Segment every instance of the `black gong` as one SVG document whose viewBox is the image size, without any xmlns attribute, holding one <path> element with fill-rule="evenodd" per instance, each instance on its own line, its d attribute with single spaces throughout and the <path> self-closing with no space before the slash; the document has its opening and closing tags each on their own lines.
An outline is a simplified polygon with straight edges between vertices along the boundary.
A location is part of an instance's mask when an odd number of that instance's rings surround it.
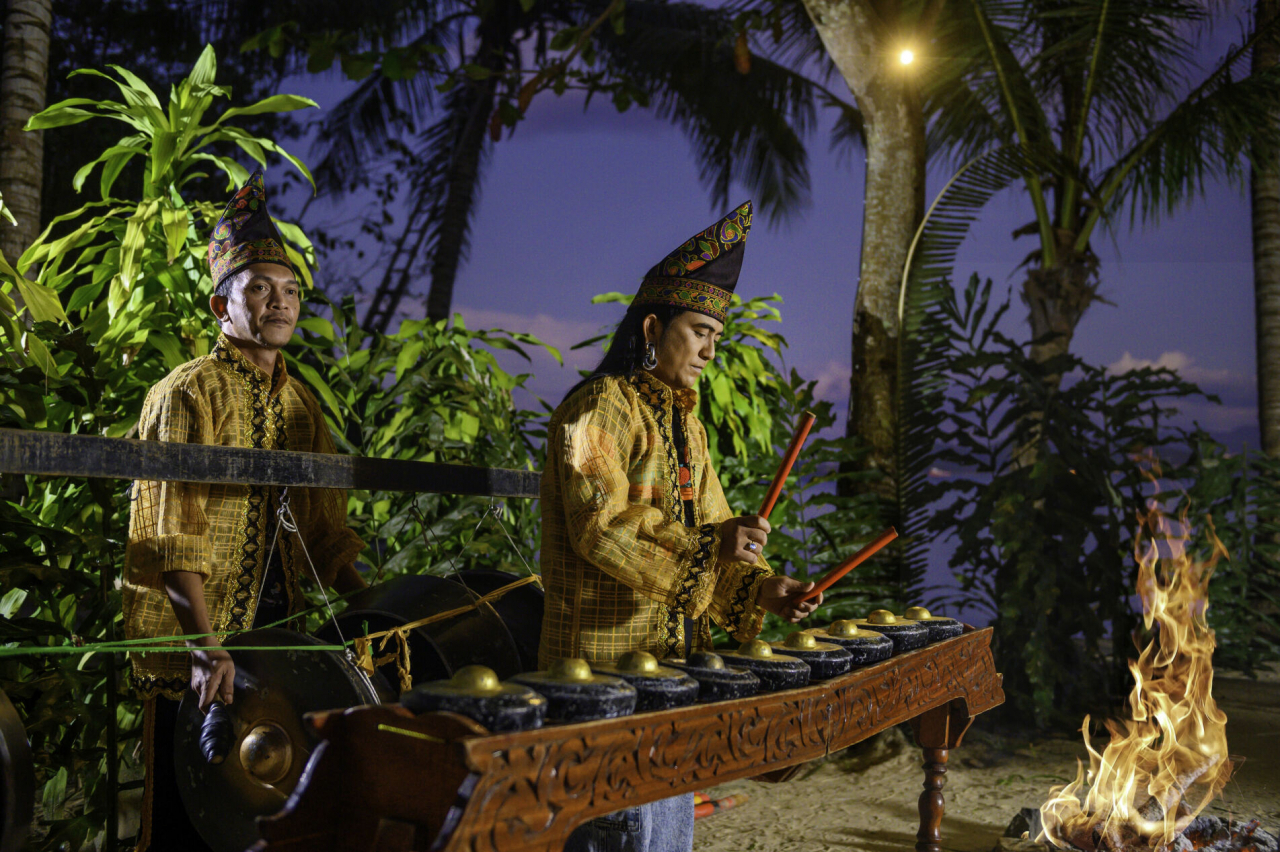
<svg viewBox="0 0 1280 852">
<path fill-rule="evenodd" d="M 502 681 L 521 671 L 521 657 L 516 643 L 494 606 L 485 605 L 465 610 L 457 615 L 413 629 L 409 635 L 411 677 L 414 684 L 445 680 L 466 665 L 482 665 L 493 670 Z M 348 599 L 347 608 L 315 634 L 326 641 L 338 643 L 339 631 L 346 640 L 404 625 L 434 615 L 471 606 L 481 596 L 456 580 L 428 575 L 396 577 L 362 591 Z M 390 684 L 399 684 L 395 662 L 388 662 L 379 669 Z M 388 651 L 397 647 L 393 639 L 387 646 Z M 374 652 L 377 656 L 379 644 L 375 643 Z"/>
<path fill-rule="evenodd" d="M 275 649 L 327 644 L 318 639 L 279 628 L 265 628 L 232 635 L 223 642 L 236 667 L 233 702 L 225 707 L 231 725 L 230 746 L 221 762 L 211 763 L 201 749 L 201 736 L 206 717 L 199 708 L 196 695 L 188 689 L 180 704 L 174 738 L 174 761 L 179 792 L 194 827 L 214 852 L 243 852 L 259 839 L 255 818 L 278 812 L 298 782 L 316 741 L 302 718 L 306 713 L 382 702 L 392 698 L 384 684 L 366 679 L 342 652 Z"/>
<path fill-rule="evenodd" d="M 520 671 L 532 671 L 538 669 L 538 652 L 541 636 L 545 596 L 541 586 L 535 583 L 528 583 L 507 592 L 492 604 L 513 639 L 520 658 Z M 459 576 L 468 588 L 482 596 L 493 592 L 523 578 L 510 573 L 487 569 L 476 569 L 460 572 Z"/>
<path fill-rule="evenodd" d="M 0 689 L 0 852 L 17 852 L 22 846 L 30 828 L 33 815 L 35 781 L 31 753 L 22 720 L 4 692 Z"/>
</svg>

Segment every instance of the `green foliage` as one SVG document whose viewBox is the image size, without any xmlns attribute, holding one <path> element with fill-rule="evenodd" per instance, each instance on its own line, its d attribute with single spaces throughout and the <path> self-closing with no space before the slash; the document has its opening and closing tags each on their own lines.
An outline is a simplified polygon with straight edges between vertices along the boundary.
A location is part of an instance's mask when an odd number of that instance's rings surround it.
<svg viewBox="0 0 1280 852">
<path fill-rule="evenodd" d="M 1126 652 L 1137 620 L 1129 599 L 1137 578 L 1132 556 L 1137 514 L 1150 494 L 1142 462 L 1173 449 L 1184 437 L 1168 424 L 1170 402 L 1200 394 L 1170 370 L 1142 369 L 1115 375 L 1067 356 L 1037 365 L 1025 345 L 1013 342 L 996 328 L 1009 303 L 990 308 L 991 285 L 973 277 L 961 301 L 953 297 L 943 305 L 953 331 L 942 422 L 944 442 L 936 458 L 953 475 L 929 486 L 928 499 L 941 503 L 928 528 L 959 543 L 950 563 L 960 582 L 960 604 L 985 609 L 994 617 L 996 662 L 1003 674 L 1010 713 L 1038 724 L 1077 723 L 1081 713 L 1108 709 L 1127 692 Z M 1054 389 L 1054 375 L 1068 375 L 1060 389 Z"/>
<path fill-rule="evenodd" d="M 356 323 L 353 299 L 331 306 L 332 321 L 317 315 L 300 321 L 308 347 L 294 366 L 322 402 L 340 452 L 364 456 L 535 470 L 541 468 L 540 413 L 515 408 L 512 394 L 529 376 L 509 374 L 499 366 L 493 350 L 515 351 L 527 359 L 524 346 L 542 346 L 558 358 L 558 353 L 529 334 L 467 329 L 459 315 L 452 322 L 407 319 L 393 335 L 365 333 Z M 493 505 L 494 517 L 486 516 L 490 499 L 455 495 L 353 492 L 349 496 L 349 523 L 365 533 L 367 548 L 362 559 L 382 577 L 398 574 L 444 573 L 482 566 L 524 575 L 538 548 L 538 504 L 522 500 Z M 514 537 L 518 554 L 506 536 Z"/>
<path fill-rule="evenodd" d="M 1175 509 L 1196 524 L 1196 533 L 1189 544 L 1189 555 L 1206 562 L 1213 550 L 1210 532 L 1216 534 L 1229 556 L 1217 564 L 1211 585 L 1207 621 L 1216 634 L 1215 666 L 1236 669 L 1252 675 L 1261 662 L 1280 660 L 1280 461 L 1257 452 L 1229 453 L 1206 433 L 1198 429 L 1189 436 L 1192 456 L 1176 473 L 1186 486 Z"/>
<path fill-rule="evenodd" d="M 147 389 L 180 363 L 208 352 L 217 330 L 205 307 L 212 286 L 205 257 L 209 231 L 224 205 L 183 195 L 203 169 L 217 170 L 233 185 L 248 174 L 228 153 L 237 148 L 259 162 L 275 151 L 308 172 L 270 140 L 250 136 L 232 123 L 236 117 L 310 105 L 306 99 L 278 95 L 204 121 L 211 104 L 227 94 L 216 82 L 214 55 L 206 50 L 189 77 L 173 87 L 165 106 L 137 76 L 116 68 L 122 102 L 66 100 L 32 119 L 32 126 L 55 128 L 102 116 L 125 122 L 133 132 L 76 174 L 80 185 L 100 166 L 99 199 L 55 221 L 14 265 L 0 262 L 0 325 L 7 340 L 0 352 L 0 427 L 111 436 L 132 435 Z M 525 381 L 498 368 L 492 351 L 541 344 L 529 335 L 467 330 L 461 323 L 405 323 L 395 335 L 364 335 L 355 325 L 352 305 L 334 306 L 310 292 L 300 327 L 304 345 L 290 366 L 321 398 L 342 450 L 363 455 L 534 468 L 535 415 L 515 409 L 510 392 Z M 69 478 L 5 477 L 0 505 L 0 603 L 2 642 L 26 646 L 75 646 L 122 638 L 119 589 L 129 505 L 125 483 Z M 31 735 L 41 792 L 34 849 L 73 849 L 110 846 L 105 827 L 115 823 L 116 779 L 141 775 L 135 758 L 140 706 L 125 690 L 122 659 L 109 654 L 12 657 L 0 663 L 0 686 L 15 701 Z M 434 538 L 427 548 L 404 495 L 352 494 L 350 517 L 369 545 L 365 559 L 380 572 L 444 571 L 446 556 L 469 548 L 457 567 L 482 565 L 524 572 L 518 556 L 482 503 L 455 498 L 419 498 L 422 517 Z M 502 507 L 501 519 L 527 560 L 537 548 L 533 505 Z M 306 271 L 312 246 L 298 227 L 280 222 L 295 263 Z M 123 163 L 144 162 L 133 191 L 122 189 Z"/>
</svg>

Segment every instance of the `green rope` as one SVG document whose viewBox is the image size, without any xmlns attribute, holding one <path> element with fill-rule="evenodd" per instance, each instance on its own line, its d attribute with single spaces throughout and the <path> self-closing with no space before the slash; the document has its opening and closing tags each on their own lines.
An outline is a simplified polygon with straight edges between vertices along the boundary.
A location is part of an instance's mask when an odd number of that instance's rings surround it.
<svg viewBox="0 0 1280 852">
<path fill-rule="evenodd" d="M 15 648 L 11 647 L 0 648 L 0 659 L 25 656 L 60 655 L 91 655 L 97 653 L 114 653 L 127 651 L 136 653 L 167 652 L 171 653 L 186 652 L 188 648 L 154 645 L 133 645 L 125 646 L 123 642 L 87 644 L 82 646 L 43 646 Z M 284 646 L 231 646 L 228 650 L 241 651 L 342 651 L 346 647 L 342 645 L 318 644 L 314 645 Z"/>
</svg>

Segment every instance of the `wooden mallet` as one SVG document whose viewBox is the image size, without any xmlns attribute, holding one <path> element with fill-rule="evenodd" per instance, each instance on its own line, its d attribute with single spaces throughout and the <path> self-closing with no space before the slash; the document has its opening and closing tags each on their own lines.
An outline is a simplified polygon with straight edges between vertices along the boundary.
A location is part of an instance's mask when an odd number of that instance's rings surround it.
<svg viewBox="0 0 1280 852">
<path fill-rule="evenodd" d="M 817 417 L 811 412 L 806 410 L 801 415 L 791 441 L 775 476 L 767 492 L 758 515 L 767 519 L 775 505 L 785 485 L 786 480 Z"/>
<path fill-rule="evenodd" d="M 823 577 L 812 589 L 799 599 L 802 602 L 816 597 L 849 572 L 894 540 L 898 535 L 895 528 L 891 527 L 877 538 L 859 550 Z"/>
</svg>

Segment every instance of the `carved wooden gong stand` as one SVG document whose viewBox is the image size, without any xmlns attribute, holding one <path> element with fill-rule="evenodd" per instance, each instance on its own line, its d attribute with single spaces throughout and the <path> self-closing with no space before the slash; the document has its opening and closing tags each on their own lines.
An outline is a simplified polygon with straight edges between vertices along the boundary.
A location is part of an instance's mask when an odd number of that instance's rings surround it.
<svg viewBox="0 0 1280 852">
<path fill-rule="evenodd" d="M 313 715 L 312 720 L 322 739 L 292 797 L 278 815 L 260 820 L 260 852 L 427 852 L 559 852 L 572 829 L 589 819 L 624 808 L 746 777 L 786 780 L 788 769 L 858 742 L 893 725 L 909 720 L 925 756 L 925 790 L 919 800 L 918 852 L 939 852 L 947 753 L 958 745 L 974 717 L 1005 700 L 990 651 L 991 629 L 970 630 L 963 635 L 806 688 L 739 700 L 492 736 L 468 720 L 451 714 L 413 715 L 398 706 L 362 707 Z"/>
</svg>

